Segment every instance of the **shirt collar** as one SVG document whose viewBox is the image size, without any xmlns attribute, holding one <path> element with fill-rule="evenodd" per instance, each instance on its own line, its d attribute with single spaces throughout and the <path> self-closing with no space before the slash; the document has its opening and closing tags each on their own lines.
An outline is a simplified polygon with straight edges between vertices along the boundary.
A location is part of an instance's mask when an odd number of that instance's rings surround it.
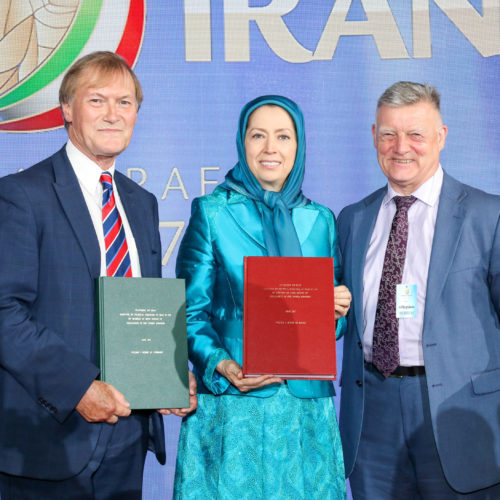
<svg viewBox="0 0 500 500">
<path fill-rule="evenodd" d="M 68 139 L 66 146 L 66 150 L 69 160 L 80 183 L 89 193 L 95 193 L 97 188 L 100 186 L 100 177 L 103 171 L 98 165 L 83 153 Z M 113 177 L 115 168 L 115 162 L 106 172 L 110 173 Z"/>
<path fill-rule="evenodd" d="M 429 206 L 434 206 L 438 201 L 443 181 L 443 170 L 440 164 L 435 173 L 415 191 L 411 194 L 424 203 Z M 401 194 L 395 191 L 389 182 L 386 188 L 388 188 L 383 200 L 383 205 L 388 205 L 395 196 L 401 196 Z"/>
</svg>

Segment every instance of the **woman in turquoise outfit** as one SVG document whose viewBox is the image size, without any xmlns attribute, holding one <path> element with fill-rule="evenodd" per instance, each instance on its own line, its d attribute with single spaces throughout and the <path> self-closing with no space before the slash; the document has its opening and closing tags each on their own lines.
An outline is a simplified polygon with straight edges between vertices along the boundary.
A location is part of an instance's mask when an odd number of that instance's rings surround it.
<svg viewBox="0 0 500 500">
<path fill-rule="evenodd" d="M 177 262 L 177 276 L 186 279 L 189 352 L 198 384 L 198 410 L 183 421 L 180 434 L 174 490 L 174 498 L 185 499 L 345 499 L 344 465 L 333 397 L 335 392 L 331 382 L 312 380 L 284 380 L 270 375 L 248 378 L 242 375 L 243 256 L 307 256 L 334 257 L 337 264 L 337 236 L 334 216 L 329 209 L 306 198 L 301 192 L 305 163 L 305 132 L 302 112 L 294 102 L 281 96 L 262 96 L 248 103 L 241 112 L 237 137 L 238 162 L 212 194 L 194 200 L 190 222 L 180 247 Z M 350 304 L 350 293 L 344 286 L 335 286 L 337 319 L 346 315 Z M 344 318 L 337 321 L 337 336 L 342 333 L 344 322 Z"/>
</svg>

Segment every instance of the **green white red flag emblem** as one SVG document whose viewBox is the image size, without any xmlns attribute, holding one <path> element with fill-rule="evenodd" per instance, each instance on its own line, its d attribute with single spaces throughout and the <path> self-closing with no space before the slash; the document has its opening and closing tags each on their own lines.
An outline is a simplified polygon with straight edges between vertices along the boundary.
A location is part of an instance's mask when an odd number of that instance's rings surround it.
<svg viewBox="0 0 500 500">
<path fill-rule="evenodd" d="M 145 27 L 145 0 L 3 0 L 0 4 L 0 132 L 31 132 L 54 129 L 62 126 L 63 122 L 58 101 L 58 90 L 64 73 L 77 58 L 96 50 L 110 50 L 122 55 L 130 65 L 134 66 L 141 48 Z"/>
</svg>

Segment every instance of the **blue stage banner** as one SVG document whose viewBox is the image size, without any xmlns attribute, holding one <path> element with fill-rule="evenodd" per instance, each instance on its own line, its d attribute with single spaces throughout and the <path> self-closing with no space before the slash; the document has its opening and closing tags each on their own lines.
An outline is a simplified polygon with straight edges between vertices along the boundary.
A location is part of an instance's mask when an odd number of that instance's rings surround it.
<svg viewBox="0 0 500 500">
<path fill-rule="evenodd" d="M 174 277 L 175 256 L 189 217 L 192 199 L 212 191 L 236 161 L 235 138 L 239 111 L 246 102 L 261 94 L 282 94 L 296 101 L 303 109 L 306 121 L 307 153 L 304 194 L 338 212 L 343 206 L 358 200 L 386 182 L 378 166 L 371 131 L 378 96 L 395 81 L 406 80 L 431 83 L 441 92 L 443 120 L 450 130 L 441 157 L 443 168 L 461 181 L 493 193 L 500 193 L 500 170 L 496 164 L 500 151 L 500 2 L 496 0 L 187 0 L 183 1 L 107 0 L 1 0 L 0 5 L 0 177 L 24 169 L 58 150 L 67 139 L 58 107 L 57 92 L 64 72 L 77 57 L 95 50 L 111 50 L 120 53 L 134 66 L 145 94 L 131 145 L 117 160 L 117 168 L 158 197 L 165 276 Z M 144 498 L 170 498 L 178 432 L 177 418 L 166 418 L 168 464 L 162 468 L 148 457 Z"/>
</svg>

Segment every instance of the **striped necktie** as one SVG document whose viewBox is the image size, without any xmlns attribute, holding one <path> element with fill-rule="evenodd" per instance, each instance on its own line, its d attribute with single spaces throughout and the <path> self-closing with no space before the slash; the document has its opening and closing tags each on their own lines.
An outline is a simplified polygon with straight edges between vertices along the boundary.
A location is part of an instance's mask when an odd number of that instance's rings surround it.
<svg viewBox="0 0 500 500">
<path fill-rule="evenodd" d="M 110 173 L 105 173 L 101 174 L 100 181 L 103 187 L 102 214 L 104 235 L 106 254 L 106 262 L 107 276 L 128 277 L 132 277 L 131 263 L 126 240 L 125 233 L 120 215 L 116 206 L 113 190 L 113 179 Z"/>
</svg>

